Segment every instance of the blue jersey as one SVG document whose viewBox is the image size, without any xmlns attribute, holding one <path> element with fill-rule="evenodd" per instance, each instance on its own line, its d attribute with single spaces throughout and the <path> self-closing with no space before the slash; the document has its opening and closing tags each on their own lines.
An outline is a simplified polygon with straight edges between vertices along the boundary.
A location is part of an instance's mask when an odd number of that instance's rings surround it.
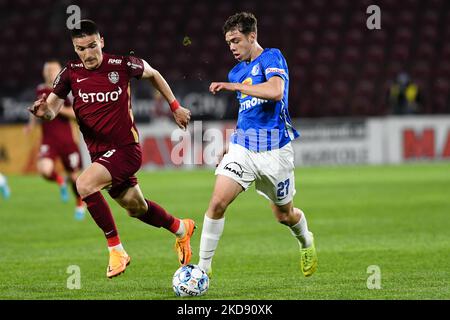
<svg viewBox="0 0 450 320">
<path fill-rule="evenodd" d="M 282 101 L 271 101 L 246 95 L 238 91 L 237 96 L 239 103 L 239 111 L 236 129 L 235 133 L 231 137 L 231 143 L 239 144 L 252 151 L 266 151 L 281 148 L 292 140 L 298 137 L 299 133 L 293 128 L 288 110 L 289 75 L 286 61 L 279 49 L 267 48 L 254 60 L 250 62 L 241 62 L 234 67 L 229 73 L 228 77 L 230 82 L 254 85 L 264 83 L 274 76 L 280 76 L 284 81 L 284 91 Z"/>
</svg>

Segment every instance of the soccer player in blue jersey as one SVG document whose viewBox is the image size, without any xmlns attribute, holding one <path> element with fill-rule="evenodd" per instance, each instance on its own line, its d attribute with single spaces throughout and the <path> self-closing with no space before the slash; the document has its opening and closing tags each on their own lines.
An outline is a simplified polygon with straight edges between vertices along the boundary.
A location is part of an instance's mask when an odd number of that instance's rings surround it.
<svg viewBox="0 0 450 320">
<path fill-rule="evenodd" d="M 4 199 L 8 199 L 10 196 L 10 190 L 7 181 L 6 177 L 1 173 L 0 174 L 0 193 Z"/>
<path fill-rule="evenodd" d="M 269 48 L 263 49 L 257 41 L 257 20 L 253 14 L 242 12 L 229 17 L 223 27 L 225 39 L 233 55 L 239 62 L 229 73 L 229 82 L 212 82 L 209 89 L 214 94 L 223 90 L 236 92 L 240 105 L 236 130 L 215 172 L 217 176 L 213 193 L 204 220 L 201 238 L 199 266 L 205 270 L 208 274 L 212 274 L 211 262 L 224 228 L 224 214 L 229 204 L 243 191 L 247 190 L 254 181 L 257 192 L 269 200 L 273 213 L 279 222 L 289 227 L 300 246 L 300 268 L 305 276 L 311 276 L 317 268 L 317 258 L 313 235 L 308 229 L 305 214 L 293 205 L 293 198 L 295 193 L 294 156 L 291 141 L 299 136 L 298 132 L 292 127 L 288 109 L 289 74 L 286 61 L 279 49 Z"/>
</svg>

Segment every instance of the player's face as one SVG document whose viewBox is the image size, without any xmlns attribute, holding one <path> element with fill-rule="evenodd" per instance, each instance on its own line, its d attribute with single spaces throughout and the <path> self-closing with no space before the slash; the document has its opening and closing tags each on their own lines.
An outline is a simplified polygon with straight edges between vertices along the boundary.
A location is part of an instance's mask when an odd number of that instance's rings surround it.
<svg viewBox="0 0 450 320">
<path fill-rule="evenodd" d="M 43 71 L 43 77 L 46 84 L 52 84 L 55 79 L 60 71 L 61 70 L 61 66 L 59 63 L 55 62 L 48 62 L 44 64 Z"/>
<path fill-rule="evenodd" d="M 78 38 L 74 38 L 72 39 L 75 51 L 84 65 L 86 69 L 92 70 L 98 68 L 101 63 L 103 58 L 102 53 L 102 49 L 104 46 L 104 42 L 103 37 L 97 34 L 93 35 Z"/>
<path fill-rule="evenodd" d="M 228 31 L 225 35 L 225 39 L 235 59 L 239 61 L 245 61 L 250 59 L 252 49 L 255 39 L 256 34 L 253 32 L 248 35 L 243 34 L 239 30 L 235 29 L 234 30 Z"/>
</svg>

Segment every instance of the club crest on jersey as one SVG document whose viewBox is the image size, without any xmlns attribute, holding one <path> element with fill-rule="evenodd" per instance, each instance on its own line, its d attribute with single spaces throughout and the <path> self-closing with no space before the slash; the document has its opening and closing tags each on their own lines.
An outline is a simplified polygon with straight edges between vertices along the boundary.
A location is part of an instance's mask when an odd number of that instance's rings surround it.
<svg viewBox="0 0 450 320">
<path fill-rule="evenodd" d="M 259 64 L 256 64 L 252 69 L 251 74 L 254 76 L 258 75 L 260 71 L 260 67 Z"/>
<path fill-rule="evenodd" d="M 111 72 L 109 73 L 108 74 L 108 78 L 111 83 L 114 84 L 118 83 L 119 79 L 119 75 L 118 72 Z"/>
<path fill-rule="evenodd" d="M 59 83 L 61 78 L 61 74 L 66 70 L 66 67 L 64 67 L 58 74 L 53 83 L 53 88 L 55 88 L 58 83 Z"/>
</svg>

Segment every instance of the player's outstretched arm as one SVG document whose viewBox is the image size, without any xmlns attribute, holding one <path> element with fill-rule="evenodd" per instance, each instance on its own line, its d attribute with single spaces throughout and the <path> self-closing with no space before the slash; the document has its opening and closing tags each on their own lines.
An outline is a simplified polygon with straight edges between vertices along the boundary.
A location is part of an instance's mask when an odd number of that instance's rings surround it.
<svg viewBox="0 0 450 320">
<path fill-rule="evenodd" d="M 163 96 L 169 104 L 171 109 L 173 113 L 174 118 L 178 126 L 185 131 L 189 122 L 191 113 L 187 108 L 180 106 L 173 93 L 170 87 L 166 81 L 163 77 L 157 70 L 152 68 L 145 60 L 143 60 L 144 66 L 144 70 L 142 78 L 149 79 L 152 84 Z"/>
<path fill-rule="evenodd" d="M 54 119 L 59 112 L 64 103 L 64 99 L 59 98 L 56 94 L 50 93 L 48 97 L 44 94 L 30 107 L 28 109 L 32 114 L 41 119 L 49 121 Z"/>
<path fill-rule="evenodd" d="M 209 89 L 211 93 L 215 94 L 220 91 L 224 90 L 231 91 L 239 91 L 244 94 L 257 98 L 271 100 L 275 101 L 279 101 L 283 98 L 284 90 L 284 81 L 281 77 L 275 76 L 263 83 L 255 85 L 249 85 L 240 83 L 220 82 L 212 82 Z"/>
</svg>

